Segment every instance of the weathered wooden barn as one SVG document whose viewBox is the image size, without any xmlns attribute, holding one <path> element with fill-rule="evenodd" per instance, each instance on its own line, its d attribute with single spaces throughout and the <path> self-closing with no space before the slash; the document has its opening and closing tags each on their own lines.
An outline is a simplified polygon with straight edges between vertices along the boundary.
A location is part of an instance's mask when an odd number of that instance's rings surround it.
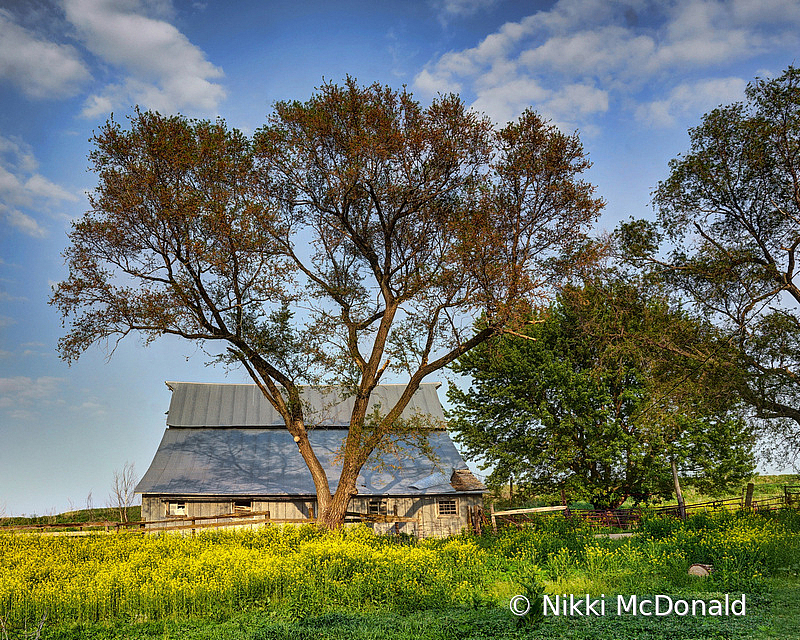
<svg viewBox="0 0 800 640">
<path fill-rule="evenodd" d="M 318 513 L 313 480 L 280 416 L 254 384 L 219 384 L 168 382 L 172 396 L 167 418 L 167 428 L 152 463 L 135 490 L 142 495 L 142 520 L 167 523 L 171 520 L 269 512 L 272 521 L 308 518 Z M 365 465 L 357 481 L 358 495 L 350 501 L 349 512 L 371 516 L 377 531 L 393 530 L 420 536 L 447 535 L 460 532 L 469 522 L 470 515 L 481 504 L 486 488 L 471 474 L 444 427 L 444 418 L 435 383 L 422 384 L 403 414 L 404 419 L 424 417 L 431 428 L 428 439 L 433 456 L 423 456 L 417 451 L 400 449 L 396 454 Z M 303 394 L 308 424 L 315 424 L 309 435 L 313 448 L 327 472 L 332 492 L 337 486 L 339 471 L 335 457 L 345 438 L 353 400 L 336 395 L 330 388 L 304 387 Z M 373 393 L 370 410 L 392 407 L 399 398 L 404 385 L 379 385 Z"/>
</svg>

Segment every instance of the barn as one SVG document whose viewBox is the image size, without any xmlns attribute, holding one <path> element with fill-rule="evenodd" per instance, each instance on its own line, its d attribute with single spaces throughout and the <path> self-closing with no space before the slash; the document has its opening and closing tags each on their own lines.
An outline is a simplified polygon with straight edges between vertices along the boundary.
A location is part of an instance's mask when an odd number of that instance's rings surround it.
<svg viewBox="0 0 800 640">
<path fill-rule="evenodd" d="M 142 518 L 156 528 L 176 519 L 199 518 L 207 520 L 235 514 L 267 513 L 274 522 L 312 518 L 318 512 L 314 485 L 310 474 L 281 418 L 255 384 L 225 384 L 166 382 L 172 393 L 165 432 L 151 465 L 135 489 L 142 497 Z M 433 455 L 424 456 L 405 447 L 365 464 L 357 481 L 358 495 L 352 499 L 348 512 L 363 515 L 379 532 L 396 531 L 423 537 L 456 534 L 469 524 L 487 489 L 469 470 L 447 433 L 436 383 L 421 384 L 403 414 L 403 418 L 424 416 L 426 424 L 431 425 L 428 440 Z M 346 436 L 353 399 L 342 396 L 330 387 L 303 387 L 302 394 L 307 424 L 315 426 L 309 433 L 310 441 L 328 476 L 332 492 L 336 490 L 339 473 L 335 457 Z M 370 411 L 393 406 L 404 389 L 404 385 L 379 385 L 372 394 Z"/>
</svg>

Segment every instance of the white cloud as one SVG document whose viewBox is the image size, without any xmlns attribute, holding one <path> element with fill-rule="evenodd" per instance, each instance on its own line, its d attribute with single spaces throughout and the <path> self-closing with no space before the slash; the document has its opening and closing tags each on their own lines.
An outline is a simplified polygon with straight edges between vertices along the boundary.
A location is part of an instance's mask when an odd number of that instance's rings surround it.
<svg viewBox="0 0 800 640">
<path fill-rule="evenodd" d="M 756 22 L 767 22 L 796 24 L 800 19 L 800 4 L 793 0 L 732 0 L 732 14 L 738 23 L 745 24 Z"/>
<path fill-rule="evenodd" d="M 38 164 L 30 146 L 17 138 L 6 138 L 0 134 L 0 218 L 13 228 L 31 237 L 40 238 L 47 234 L 47 230 L 31 213 L 49 212 L 52 208 L 62 203 L 79 201 L 79 197 L 75 194 L 51 181 L 37 172 Z"/>
<path fill-rule="evenodd" d="M 36 238 L 44 238 L 47 234 L 47 230 L 32 217 L 16 209 L 6 207 L 0 203 L 0 213 L 7 224 L 26 235 Z"/>
<path fill-rule="evenodd" d="M 90 73 L 74 46 L 59 44 L 42 39 L 29 30 L 17 24 L 8 11 L 0 9 L 0 77 L 10 81 L 21 89 L 26 96 L 34 98 L 56 98 L 76 95 L 80 89 L 90 78 Z"/>
<path fill-rule="evenodd" d="M 568 119 L 573 120 L 579 116 L 607 111 L 609 106 L 609 97 L 607 92 L 589 84 L 572 84 L 564 87 L 554 94 L 545 104 L 545 111 L 555 114 L 564 114 Z"/>
<path fill-rule="evenodd" d="M 59 391 L 63 378 L 45 376 L 34 379 L 23 376 L 0 378 L 0 408 L 11 409 L 21 409 L 41 403 L 49 403 Z"/>
<path fill-rule="evenodd" d="M 494 87 L 488 87 L 478 92 L 478 96 L 472 106 L 476 109 L 490 115 L 495 122 L 502 125 L 514 118 L 529 105 L 534 104 L 540 105 L 552 96 L 552 92 L 542 87 L 533 79 L 519 79 Z"/>
<path fill-rule="evenodd" d="M 123 82 L 109 85 L 100 93 L 89 96 L 85 104 L 83 114 L 89 118 L 107 114 L 114 107 L 126 108 L 136 103 L 144 107 L 169 112 L 183 109 L 207 114 L 215 111 L 219 103 L 225 96 L 224 87 L 212 81 L 223 76 L 222 70 L 208 61 L 203 51 L 194 45 L 177 29 L 164 19 L 171 16 L 171 4 L 165 0 L 143 2 L 139 0 L 65 0 L 64 6 L 67 18 L 76 28 L 87 48 L 104 61 L 120 68 L 128 75 Z"/>
<path fill-rule="evenodd" d="M 707 103 L 706 97 L 716 92 L 722 102 L 732 96 L 740 99 L 739 83 L 728 79 L 705 84 L 694 80 L 702 93 L 693 104 L 680 85 L 688 76 L 709 77 L 726 65 L 748 60 L 765 53 L 791 51 L 800 43 L 800 4 L 793 0 L 765 0 L 765 4 L 751 0 L 674 0 L 665 3 L 652 0 L 560 0 L 550 8 L 505 24 L 471 48 L 447 52 L 429 63 L 415 79 L 415 88 L 428 95 L 440 91 L 457 91 L 500 123 L 517 115 L 528 105 L 568 127 L 590 124 L 593 114 L 605 112 L 614 99 L 631 106 L 641 122 L 669 124 L 682 109 Z"/>
<path fill-rule="evenodd" d="M 27 410 L 21 409 L 16 409 L 9 412 L 9 417 L 15 420 L 26 421 L 30 421 L 34 419 L 35 415 L 31 412 Z"/>
<path fill-rule="evenodd" d="M 490 8 L 497 4 L 498 0 L 443 0 L 438 4 L 444 13 L 457 16 L 468 16 L 477 13 L 478 11 Z"/>
<path fill-rule="evenodd" d="M 98 398 L 94 397 L 93 396 L 79 405 L 70 406 L 70 411 L 79 412 L 83 415 L 91 414 L 98 417 L 104 416 L 106 413 L 106 406 L 100 402 Z"/>
<path fill-rule="evenodd" d="M 639 73 L 642 61 L 651 56 L 656 47 L 654 40 L 646 35 L 637 35 L 622 27 L 613 25 L 598 28 L 594 30 L 554 36 L 545 41 L 542 45 L 525 50 L 520 56 L 520 61 L 523 66 L 532 71 L 543 68 L 574 75 L 591 75 L 599 77 L 610 75 Z"/>
<path fill-rule="evenodd" d="M 32 148 L 28 145 L 16 139 L 12 139 L 0 136 L 0 157 L 4 158 L 4 164 L 19 171 L 28 172 L 34 172 L 38 167 L 38 163 L 35 158 Z"/>
<path fill-rule="evenodd" d="M 665 99 L 653 101 L 639 106 L 635 113 L 637 120 L 647 125 L 660 127 L 671 126 L 681 117 L 707 111 L 720 105 L 742 100 L 747 82 L 743 79 L 734 77 L 705 80 L 693 83 L 684 83 L 674 88 Z"/>
<path fill-rule="evenodd" d="M 33 196 L 38 198 L 42 198 L 53 201 L 77 201 L 78 197 L 62 187 L 45 178 L 39 173 L 29 176 L 24 185 L 25 190 Z"/>
</svg>

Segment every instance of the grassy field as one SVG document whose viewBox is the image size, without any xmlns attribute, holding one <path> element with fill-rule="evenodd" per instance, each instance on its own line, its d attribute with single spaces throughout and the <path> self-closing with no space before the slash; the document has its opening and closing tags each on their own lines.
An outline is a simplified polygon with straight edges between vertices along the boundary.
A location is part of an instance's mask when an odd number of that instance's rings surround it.
<svg viewBox="0 0 800 640">
<path fill-rule="evenodd" d="M 761 475 L 755 476 L 750 480 L 754 485 L 753 500 L 779 497 L 784 494 L 784 485 L 800 486 L 800 475 L 794 474 L 784 474 L 782 475 Z M 502 496 L 496 501 L 495 508 L 499 510 L 509 508 L 536 507 L 556 504 L 560 504 L 560 494 L 556 493 L 538 495 L 520 503 L 519 496 L 512 502 L 509 497 L 507 488 Z M 713 500 L 739 499 L 743 497 L 747 483 L 743 483 L 739 490 L 712 496 L 706 495 L 687 483 L 682 488 L 686 504 L 703 503 Z M 576 509 L 591 509 L 593 505 L 583 501 L 572 501 L 568 500 L 570 507 Z M 674 496 L 670 499 L 654 501 L 651 506 L 668 506 L 677 504 L 677 500 Z M 623 505 L 624 509 L 636 506 L 633 501 L 629 499 Z"/>
<path fill-rule="evenodd" d="M 48 637 L 66 640 L 89 638 L 108 640 L 167 638 L 194 640 L 252 640 L 261 639 L 312 640 L 317 638 L 335 640 L 473 640 L 517 638 L 542 640 L 556 638 L 603 640 L 721 639 L 734 640 L 795 640 L 800 628 L 800 581 L 778 581 L 764 593 L 753 597 L 755 609 L 745 617 L 730 620 L 674 618 L 612 617 L 586 619 L 547 619 L 536 625 L 521 624 L 503 608 L 462 608 L 404 613 L 378 612 L 373 613 L 347 612 L 326 613 L 294 621 L 278 620 L 264 613 L 248 612 L 218 621 L 199 620 L 167 621 L 157 623 L 94 625 L 63 627 Z"/>
<path fill-rule="evenodd" d="M 800 476 L 796 475 L 784 474 L 786 475 L 773 475 L 755 476 L 751 481 L 754 485 L 753 500 L 778 497 L 784 495 L 784 486 L 789 485 L 800 486 Z M 686 503 L 700 503 L 715 499 L 700 493 L 695 487 L 689 486 L 683 491 Z M 721 499 L 732 498 L 740 498 L 744 493 L 744 486 L 739 493 L 727 494 L 723 496 L 714 496 Z M 677 500 L 673 499 L 662 504 L 677 504 Z"/>
<path fill-rule="evenodd" d="M 595 531 L 554 518 L 523 530 L 506 530 L 497 535 L 418 541 L 374 536 L 366 527 L 328 534 L 310 527 L 274 528 L 258 531 L 205 533 L 195 536 L 94 535 L 78 538 L 0 533 L 0 613 L 15 638 L 47 611 L 44 638 L 398 638 L 727 638 L 800 638 L 800 514 L 789 511 L 772 516 L 737 514 L 698 515 L 688 520 L 647 519 L 635 537 L 619 540 L 595 537 Z M 744 617 L 660 616 L 547 617 L 538 623 L 512 615 L 507 605 L 514 594 L 532 594 L 540 588 L 549 594 L 606 594 L 671 595 L 675 598 L 720 599 L 724 594 L 747 595 L 747 612 Z M 686 570 L 693 561 L 713 564 L 717 571 L 709 578 L 691 578 Z"/>
<path fill-rule="evenodd" d="M 47 525 L 98 522 L 106 521 L 113 522 L 120 522 L 120 515 L 118 509 L 107 507 L 108 508 L 85 509 L 70 511 L 58 514 L 30 516 L 13 516 L 0 518 L 0 531 L 4 526 L 9 527 L 35 525 Z M 141 506 L 128 507 L 128 521 L 136 522 L 141 520 Z"/>
</svg>

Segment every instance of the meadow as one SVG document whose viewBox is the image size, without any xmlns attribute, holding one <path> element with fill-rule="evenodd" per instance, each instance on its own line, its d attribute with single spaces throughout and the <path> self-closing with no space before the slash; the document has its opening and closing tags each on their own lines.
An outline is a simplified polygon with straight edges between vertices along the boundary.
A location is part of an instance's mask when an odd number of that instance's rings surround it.
<svg viewBox="0 0 800 640">
<path fill-rule="evenodd" d="M 800 638 L 800 513 L 788 510 L 770 515 L 742 513 L 697 514 L 685 522 L 667 518 L 647 517 L 634 537 L 615 540 L 556 516 L 522 529 L 506 529 L 497 534 L 421 540 L 376 536 L 365 526 L 330 533 L 307 526 L 199 533 L 195 536 L 119 534 L 72 537 L 0 533 L 0 613 L 10 638 L 19 637 L 47 612 L 42 638 L 428 638 L 568 637 L 577 638 Z M 722 594 L 748 594 L 746 617 L 549 617 L 539 621 L 513 616 L 507 606 L 512 596 L 523 593 L 541 601 L 540 594 L 671 594 L 675 597 L 720 598 Z M 714 565 L 716 571 L 708 578 L 689 577 L 687 569 L 695 561 Z"/>
</svg>

